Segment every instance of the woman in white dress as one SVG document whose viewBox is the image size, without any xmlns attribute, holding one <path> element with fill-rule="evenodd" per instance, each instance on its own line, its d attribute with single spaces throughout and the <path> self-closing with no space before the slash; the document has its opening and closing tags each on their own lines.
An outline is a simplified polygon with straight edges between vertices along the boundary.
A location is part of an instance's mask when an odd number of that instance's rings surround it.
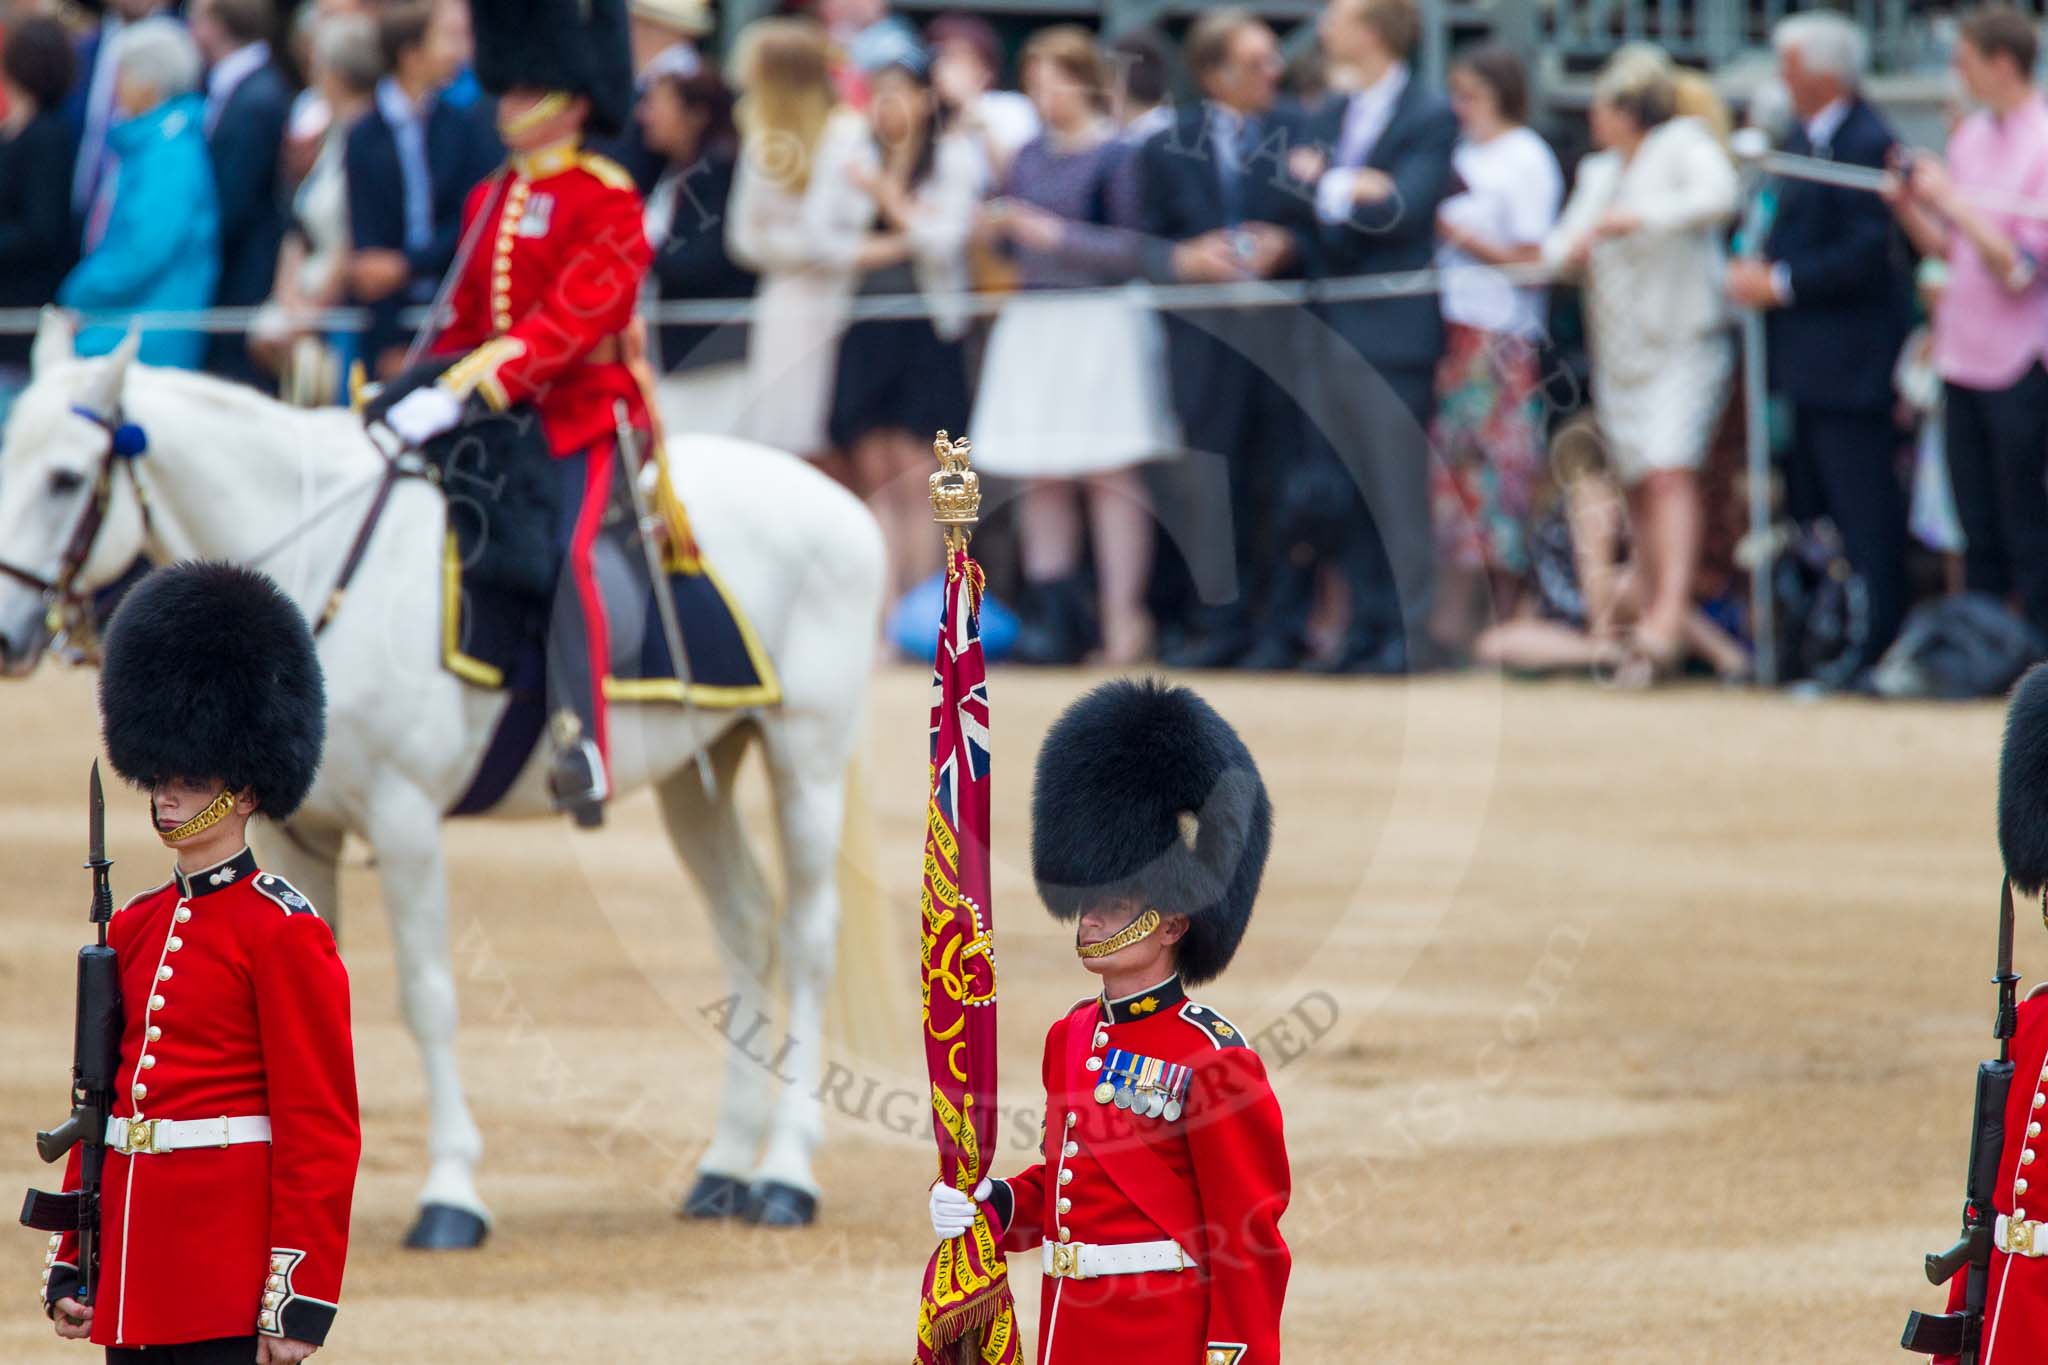
<svg viewBox="0 0 2048 1365">
<path fill-rule="evenodd" d="M 736 434 L 816 459 L 830 451 L 826 430 L 841 334 L 877 207 L 863 184 L 877 165 L 864 119 L 839 105 L 829 71 L 826 32 L 810 19 L 767 19 L 750 27 L 738 68 L 743 96 L 735 112 L 743 140 L 729 207 L 726 242 L 733 260 L 758 273 L 757 314 L 748 341 L 742 406 Z"/>
<path fill-rule="evenodd" d="M 1736 170 L 1708 121 L 1681 112 L 1680 78 L 1667 57 L 1655 48 L 1632 44 L 1612 57 L 1596 80 L 1590 127 L 1602 151 L 1585 158 L 1559 224 L 1544 243 L 1544 260 L 1581 280 L 1592 353 L 1592 397 L 1611 467 L 1625 487 L 1650 591 L 1632 642 L 1641 664 L 1652 675 L 1668 672 L 1680 659 L 1701 544 L 1702 518 L 1697 472 L 1726 395 L 1734 355 L 1720 283 L 1725 273 L 1723 235 L 1737 208 Z"/>
<path fill-rule="evenodd" d="M 343 302 L 350 245 L 348 189 L 343 157 L 348 133 L 373 104 L 375 88 L 385 69 L 375 21 L 361 14 L 335 14 L 316 20 L 309 46 L 310 87 L 324 105 L 327 121 L 316 157 L 292 198 L 292 225 L 280 245 L 272 294 L 252 321 L 248 348 L 259 363 L 279 374 L 281 395 L 289 402 L 311 407 L 342 400 L 343 378 L 355 353 L 356 334 L 346 331 L 319 336 L 309 319 Z"/>
<path fill-rule="evenodd" d="M 1023 77 L 1047 130 L 1017 153 L 1001 199 L 986 213 L 982 230 L 1016 258 L 1020 292 L 1008 302 L 990 337 L 973 431 L 976 463 L 982 472 L 1027 480 L 1020 517 L 1025 619 L 1014 656 L 1028 662 L 1059 664 L 1077 662 L 1090 643 L 1085 599 L 1079 581 L 1084 506 L 1092 530 L 1104 661 L 1115 667 L 1136 663 L 1149 651 L 1152 631 L 1143 596 L 1152 558 L 1153 523 L 1137 465 L 1176 451 L 1180 442 L 1167 397 L 1157 317 L 1130 298 L 1112 295 L 1078 300 L 1034 291 L 1101 287 L 1126 282 L 1140 273 L 1135 151 L 1108 116 L 1107 71 L 1091 35 L 1074 25 L 1041 29 L 1024 52 Z"/>
</svg>

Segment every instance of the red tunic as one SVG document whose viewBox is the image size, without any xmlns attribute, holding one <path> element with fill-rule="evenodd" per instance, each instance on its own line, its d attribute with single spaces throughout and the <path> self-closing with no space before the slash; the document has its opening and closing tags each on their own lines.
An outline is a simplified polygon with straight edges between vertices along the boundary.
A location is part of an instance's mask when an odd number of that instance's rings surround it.
<svg viewBox="0 0 2048 1365">
<path fill-rule="evenodd" d="M 450 293 L 451 320 L 433 343 L 437 355 L 465 355 L 439 382 L 459 396 L 480 395 L 497 410 L 523 402 L 537 406 L 552 450 L 559 456 L 574 454 L 616 434 L 614 403 L 624 400 L 632 426 L 649 429 L 641 388 L 628 366 L 621 334 L 629 327 L 652 252 L 645 235 L 643 203 L 628 173 L 611 161 L 569 145 L 531 154 L 515 154 L 504 168 L 474 188 L 465 203 L 463 240 L 474 242 Z"/>
<path fill-rule="evenodd" d="M 104 1168 L 99 1275 L 95 1282 L 92 1341 L 107 1346 L 165 1345 L 258 1333 L 321 1343 L 333 1318 L 342 1278 L 360 1139 L 347 977 L 328 926 L 283 878 L 260 872 L 247 849 L 226 863 L 140 894 L 113 916 L 108 936 L 117 958 L 124 1015 L 115 1117 L 186 1120 L 268 1115 L 272 1140 L 129 1155 L 109 1151 Z M 52 1237 L 45 1284 L 46 1302 L 76 1293 L 77 1237 Z M 74 1148 L 64 1188 L 77 1187 L 80 1153 Z"/>
<path fill-rule="evenodd" d="M 2022 1219 L 2048 1221 L 2048 1161 L 2035 1162 L 2036 1151 L 2048 1152 L 2041 1125 L 2048 1124 L 2048 998 L 2039 997 L 2038 993 L 2019 1004 L 2011 1054 L 2016 1065 L 2005 1116 L 2005 1139 L 1994 1200 L 1995 1212 Z M 1990 1254 L 1986 1310 L 1978 1357 L 1979 1365 L 2027 1365 L 2040 1358 L 2042 1341 L 2048 1341 L 2048 1260 L 2008 1255 L 1994 1247 Z M 1960 1310 L 1968 1279 L 1967 1269 L 1950 1280 L 1949 1312 Z M 1935 1356 L 1936 1365 L 1955 1365 L 1957 1356 Z"/>
<path fill-rule="evenodd" d="M 1197 1268 L 1082 1278 L 1042 1278 L 1038 1365 L 1155 1360 L 1214 1365 L 1272 1365 L 1279 1360 L 1279 1324 L 1291 1257 L 1277 1226 L 1291 1189 L 1280 1111 L 1261 1061 L 1238 1030 L 1210 1008 L 1187 1000 L 1177 979 L 1119 1001 L 1087 1000 L 1050 1028 L 1045 1045 L 1046 1127 L 1039 1163 L 995 1186 L 993 1213 L 1007 1251 L 1030 1251 L 1047 1242 L 1126 1244 L 1171 1239 L 1192 1256 Z M 1192 1070 L 1177 1118 L 1153 1117 L 1095 1099 L 1112 1048 Z"/>
</svg>

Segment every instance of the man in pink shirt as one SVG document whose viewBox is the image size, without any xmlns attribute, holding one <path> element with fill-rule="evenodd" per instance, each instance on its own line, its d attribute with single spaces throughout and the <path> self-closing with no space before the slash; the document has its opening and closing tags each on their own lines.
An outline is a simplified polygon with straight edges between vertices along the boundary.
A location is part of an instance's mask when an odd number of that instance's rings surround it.
<svg viewBox="0 0 2048 1365">
<path fill-rule="evenodd" d="M 2048 107 L 2030 84 L 2038 43 L 2030 20 L 2008 6 L 1978 8 L 1962 22 L 1954 54 L 1955 70 L 1979 108 L 1959 123 L 1950 139 L 1946 164 L 1931 155 L 1916 155 L 1888 197 L 1906 230 L 1923 253 L 1945 256 L 1951 273 L 1934 322 L 1934 363 L 1946 386 L 1946 455 L 1959 517 L 1966 536 L 1966 587 L 2005 599 L 2016 593 L 2027 620 L 2048 636 L 2048 372 L 2042 361 L 2048 354 L 2048 223 L 1997 211 L 1991 204 L 2016 198 L 2048 199 Z"/>
</svg>

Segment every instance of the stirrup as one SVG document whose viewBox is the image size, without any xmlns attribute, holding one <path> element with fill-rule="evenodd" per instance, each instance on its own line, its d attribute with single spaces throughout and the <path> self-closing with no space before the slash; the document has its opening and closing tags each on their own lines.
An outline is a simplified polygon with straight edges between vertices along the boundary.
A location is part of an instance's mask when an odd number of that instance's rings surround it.
<svg viewBox="0 0 2048 1365">
<path fill-rule="evenodd" d="M 557 717 L 557 749 L 550 767 L 548 785 L 553 809 L 572 813 L 579 827 L 596 828 L 603 823 L 605 802 L 609 793 L 603 760 L 592 740 L 582 734 L 571 712 Z"/>
</svg>

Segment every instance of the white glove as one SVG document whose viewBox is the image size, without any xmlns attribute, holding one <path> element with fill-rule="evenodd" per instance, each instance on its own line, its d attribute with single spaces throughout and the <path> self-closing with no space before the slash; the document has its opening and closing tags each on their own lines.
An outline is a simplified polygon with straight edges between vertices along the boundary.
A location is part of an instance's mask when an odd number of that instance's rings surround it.
<svg viewBox="0 0 2048 1365">
<path fill-rule="evenodd" d="M 412 446 L 421 446 L 456 426 L 462 418 L 463 406 L 460 400 L 433 383 L 413 390 L 391 407 L 384 417 L 384 423 Z"/>
<path fill-rule="evenodd" d="M 990 1180 L 984 1178 L 976 1188 L 972 1199 L 943 1182 L 935 1183 L 930 1193 L 930 1217 L 935 1234 L 944 1240 L 963 1234 L 973 1225 L 978 1201 L 985 1201 L 993 1190 Z"/>
</svg>

